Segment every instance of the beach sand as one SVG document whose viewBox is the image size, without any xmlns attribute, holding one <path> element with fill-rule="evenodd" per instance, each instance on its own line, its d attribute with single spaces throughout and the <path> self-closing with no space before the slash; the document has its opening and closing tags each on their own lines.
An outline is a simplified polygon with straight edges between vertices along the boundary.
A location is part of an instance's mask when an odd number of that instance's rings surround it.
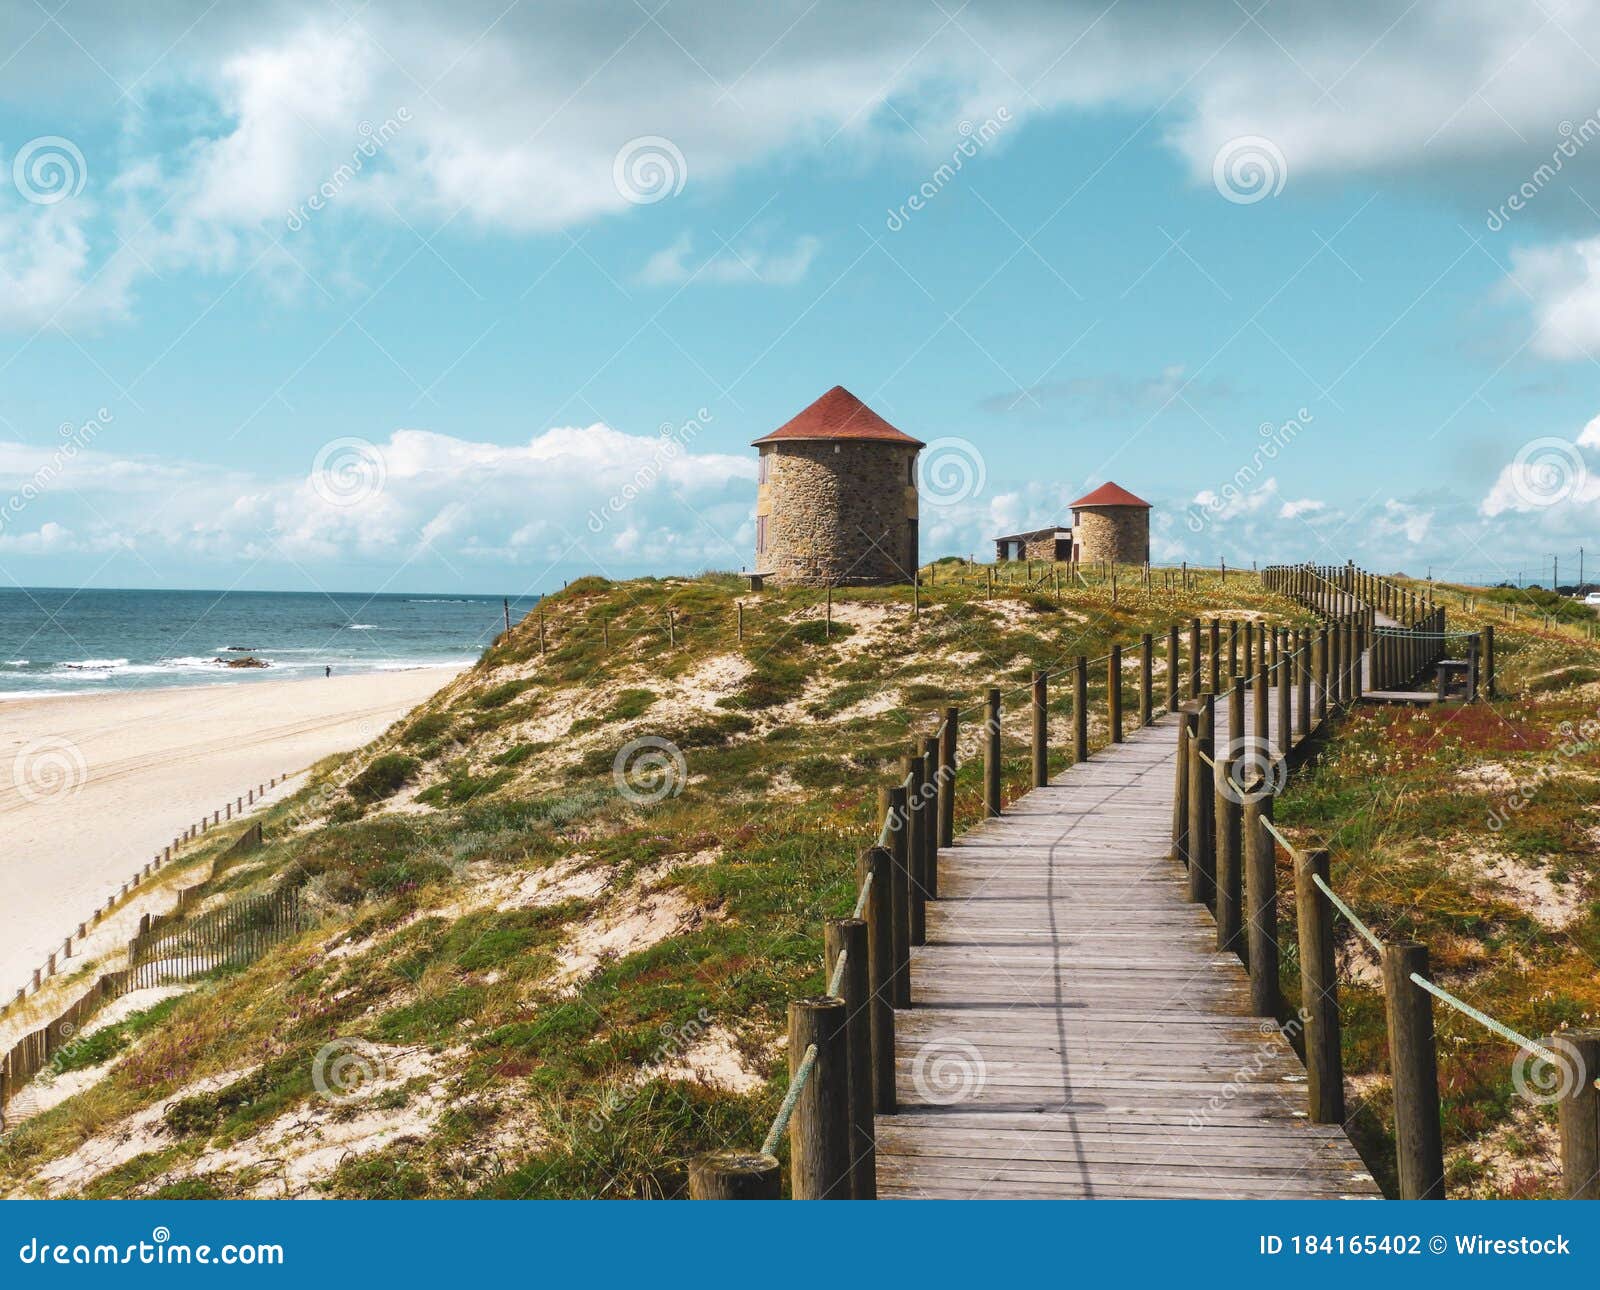
<svg viewBox="0 0 1600 1290">
<path fill-rule="evenodd" d="M 0 1001 L 7 1001 L 60 942 L 184 828 L 273 776 L 300 771 L 327 755 L 363 745 L 452 679 L 458 668 L 419 669 L 290 681 L 262 681 L 0 702 L 0 972 Z M 266 800 L 282 800 L 283 788 Z"/>
</svg>

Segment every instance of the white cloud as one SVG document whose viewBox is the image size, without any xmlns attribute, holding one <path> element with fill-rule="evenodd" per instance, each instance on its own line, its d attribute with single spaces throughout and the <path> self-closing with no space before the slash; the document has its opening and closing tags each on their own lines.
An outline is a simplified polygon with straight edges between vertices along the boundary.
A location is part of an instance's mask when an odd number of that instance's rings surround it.
<svg viewBox="0 0 1600 1290">
<path fill-rule="evenodd" d="M 794 285 L 804 278 L 820 246 L 820 240 L 813 236 L 800 236 L 788 251 L 773 252 L 752 244 L 724 248 L 692 268 L 688 262 L 693 250 L 693 237 L 685 232 L 671 244 L 651 256 L 637 276 L 639 282 L 646 285 L 675 285 L 692 281 L 728 285 L 758 285 L 779 286 Z"/>
<path fill-rule="evenodd" d="M 1303 498 L 1284 501 L 1278 513 L 1281 519 L 1295 519 L 1320 513 L 1327 509 L 1327 503 L 1319 499 Z"/>
<path fill-rule="evenodd" d="M 1534 321 L 1533 349 L 1544 356 L 1557 359 L 1572 359 L 1600 355 L 1600 236 L 1544 246 L 1514 248 L 1511 254 L 1512 266 L 1503 296 L 1525 297 Z"/>
<path fill-rule="evenodd" d="M 612 161 L 630 139 L 667 137 L 686 159 L 686 202 L 740 168 L 821 153 L 917 166 L 948 153 L 958 125 L 1007 107 L 1018 117 L 1068 109 L 1167 108 L 1168 141 L 1201 185 L 1221 144 L 1243 134 L 1269 137 L 1288 161 L 1290 189 L 1319 175 L 1380 174 L 1403 183 L 1433 183 L 1475 208 L 1513 190 L 1559 140 L 1558 123 L 1593 113 L 1598 0 L 1568 0 L 1555 12 L 1482 0 L 1423 0 L 1397 14 L 1388 6 L 1296 6 L 1247 15 L 1233 2 L 1001 3 L 952 11 L 907 0 L 866 7 L 837 0 L 658 10 L 623 5 L 551 10 L 490 0 L 397 0 L 382 12 L 332 15 L 310 0 L 262 0 L 235 13 L 184 0 L 147 12 L 103 0 L 81 0 L 61 17 L 74 42 L 43 35 L 26 5 L 0 10 L 0 44 L 35 47 L 8 67 L 2 95 L 122 134 L 120 155 L 92 155 L 90 193 L 49 209 L 45 233 L 23 230 L 11 213 L 0 231 L 0 286 L 38 277 L 37 300 L 58 302 L 119 254 L 113 231 L 131 244 L 109 286 L 80 302 L 101 317 L 123 313 L 130 282 L 179 264 L 233 270 L 269 251 L 288 211 L 349 164 L 365 121 L 375 125 L 408 108 L 413 120 L 329 202 L 328 221 L 354 215 L 431 234 L 442 224 L 521 235 L 563 229 L 605 216 L 643 218 L 613 182 Z M 803 240 L 750 270 L 713 256 L 713 281 L 784 281 L 802 276 L 814 252 Z M 1539 195 L 1537 218 L 1557 222 L 1589 217 L 1557 184 Z M 102 204 L 92 232 L 70 207 L 91 198 Z M 12 306 L 0 320 L 29 326 L 38 313 Z M 1586 173 L 1600 156 L 1574 158 L 1568 175 Z M 124 86 L 141 110 L 125 112 Z"/>
<path fill-rule="evenodd" d="M 234 476 L 189 463 L 125 459 L 99 452 L 84 452 L 63 468 L 55 484 L 27 503 L 0 535 L 0 549 L 27 556 L 126 548 L 152 558 L 160 552 L 219 562 L 289 561 L 306 566 L 362 561 L 396 567 L 410 560 L 457 562 L 492 560 L 539 568 L 558 561 L 595 565 L 605 572 L 630 573 L 644 568 L 739 567 L 750 560 L 754 459 L 693 450 L 693 433 L 662 437 L 632 435 L 599 425 L 553 428 L 514 446 L 471 441 L 422 430 L 400 430 L 370 448 L 375 486 L 343 485 L 312 477 L 264 479 Z M 42 449 L 0 443 L 0 495 L 20 488 L 48 457 Z M 24 516 L 43 520 L 33 532 L 14 532 Z"/>
</svg>

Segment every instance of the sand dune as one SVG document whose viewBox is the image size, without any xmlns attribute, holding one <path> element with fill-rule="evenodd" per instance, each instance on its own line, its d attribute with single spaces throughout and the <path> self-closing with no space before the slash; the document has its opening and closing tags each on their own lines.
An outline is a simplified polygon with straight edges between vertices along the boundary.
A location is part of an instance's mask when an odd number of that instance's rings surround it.
<svg viewBox="0 0 1600 1290">
<path fill-rule="evenodd" d="M 65 935 L 181 829 L 272 776 L 301 770 L 324 756 L 364 744 L 455 676 L 455 670 L 436 668 L 309 680 L 261 682 L 0 702 L 0 995 L 7 999 Z"/>
</svg>

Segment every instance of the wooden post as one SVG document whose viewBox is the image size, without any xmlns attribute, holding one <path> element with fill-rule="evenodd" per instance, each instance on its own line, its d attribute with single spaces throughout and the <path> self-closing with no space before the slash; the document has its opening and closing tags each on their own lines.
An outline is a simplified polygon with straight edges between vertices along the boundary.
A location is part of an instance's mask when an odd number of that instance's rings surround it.
<svg viewBox="0 0 1600 1290">
<path fill-rule="evenodd" d="M 1215 898 L 1216 870 L 1214 825 L 1211 811 L 1213 794 L 1210 790 L 1212 774 L 1202 758 L 1215 756 L 1215 696 L 1208 693 L 1199 699 L 1196 729 L 1190 753 L 1187 796 L 1189 812 L 1189 848 L 1188 893 L 1190 901 L 1211 904 Z"/>
<path fill-rule="evenodd" d="M 1600 1200 L 1600 1087 L 1600 1029 L 1579 1029 L 1545 1039 L 1544 1045 L 1572 1061 L 1570 1088 L 1563 1082 L 1559 1111 L 1564 1193 L 1568 1199 Z"/>
<path fill-rule="evenodd" d="M 1309 1119 L 1314 1123 L 1343 1124 L 1345 1117 L 1340 1028 L 1336 991 L 1335 947 L 1332 906 L 1313 879 L 1319 878 L 1328 883 L 1330 873 L 1329 854 L 1325 849 L 1312 849 L 1300 856 L 1295 866 L 1295 899 L 1301 982 L 1301 1015 L 1304 1019 Z"/>
<path fill-rule="evenodd" d="M 1088 709 L 1087 662 L 1082 655 L 1074 657 L 1073 671 L 1073 761 L 1080 764 L 1089 758 L 1088 729 Z"/>
<path fill-rule="evenodd" d="M 1303 740 L 1309 735 L 1311 722 L 1310 677 L 1310 634 L 1297 629 L 1295 635 L 1295 650 L 1294 659 L 1297 687 L 1297 731 L 1299 740 Z"/>
<path fill-rule="evenodd" d="M 1180 663 L 1179 632 L 1176 623 L 1168 627 L 1166 654 L 1166 687 L 1167 697 L 1166 706 L 1168 712 L 1176 712 L 1179 700 L 1179 667 Z"/>
<path fill-rule="evenodd" d="M 1122 684 L 1121 645 L 1113 644 L 1110 648 L 1108 659 L 1108 680 L 1107 701 L 1111 743 L 1118 744 L 1124 742 L 1122 711 Z"/>
<path fill-rule="evenodd" d="M 756 1152 L 726 1150 L 700 1156 L 691 1160 L 689 1166 L 689 1197 L 694 1200 L 776 1200 L 781 1198 L 781 1169 L 779 1161 L 774 1157 Z"/>
<path fill-rule="evenodd" d="M 1483 626 L 1482 633 L 1482 646 L 1481 651 L 1485 697 L 1492 700 L 1495 696 L 1495 662 L 1494 631 L 1493 624 Z"/>
<path fill-rule="evenodd" d="M 1329 709 L 1328 682 L 1329 668 L 1329 632 L 1325 626 L 1318 630 L 1314 644 L 1314 651 L 1317 679 L 1317 694 L 1316 707 L 1318 722 L 1324 721 L 1327 717 Z"/>
<path fill-rule="evenodd" d="M 1216 758 L 1214 789 L 1216 813 L 1216 945 L 1219 950 L 1231 950 L 1247 960 L 1247 944 L 1243 932 L 1242 803 L 1239 793 L 1228 784 L 1228 777 L 1237 779 L 1239 758 L 1224 755 Z M 1242 677 L 1235 679 L 1228 695 L 1229 746 L 1236 749 L 1243 718 L 1246 683 Z"/>
<path fill-rule="evenodd" d="M 1153 721 L 1153 636 L 1149 633 L 1144 633 L 1141 640 L 1140 665 L 1140 726 L 1149 726 Z"/>
<path fill-rule="evenodd" d="M 924 834 L 928 815 L 923 774 L 923 758 L 916 754 L 902 758 L 901 769 L 903 779 L 908 779 L 907 796 L 908 821 L 906 846 L 910 885 L 909 946 L 919 946 L 925 942 L 925 875 L 923 871 L 925 856 Z"/>
<path fill-rule="evenodd" d="M 1190 651 L 1188 697 L 1193 700 L 1199 696 L 1202 663 L 1200 637 L 1200 619 L 1196 617 L 1191 619 L 1189 634 L 1189 645 Z"/>
<path fill-rule="evenodd" d="M 1208 641 L 1209 647 L 1208 671 L 1209 683 L 1207 688 L 1213 696 L 1219 691 L 1220 683 L 1220 619 L 1214 618 L 1210 620 Z"/>
<path fill-rule="evenodd" d="M 1258 748 L 1265 749 L 1269 739 L 1269 720 L 1270 716 L 1268 678 L 1265 668 L 1257 662 L 1253 674 L 1252 729 Z"/>
<path fill-rule="evenodd" d="M 846 1010 L 845 1033 L 849 1119 L 850 1198 L 855 1199 L 876 1199 L 873 1069 L 868 971 L 868 925 L 863 919 L 830 920 L 825 927 L 826 970 L 831 983 L 842 955 L 844 962 L 841 994 Z"/>
<path fill-rule="evenodd" d="M 512 634 L 512 629 L 509 608 L 509 598 L 503 598 L 503 607 L 506 637 L 509 640 Z"/>
<path fill-rule="evenodd" d="M 954 846 L 953 832 L 959 710 L 954 705 L 945 708 L 944 722 L 941 730 L 939 800 L 939 845 L 943 847 Z"/>
<path fill-rule="evenodd" d="M 1248 955 L 1252 1008 L 1255 1015 L 1276 1018 L 1280 1011 L 1279 964 L 1276 887 L 1275 842 L 1262 822 L 1271 819 L 1273 798 L 1264 785 L 1245 785 L 1249 792 L 1244 808 L 1245 883 L 1246 888 Z"/>
<path fill-rule="evenodd" d="M 1290 663 L 1281 650 L 1277 652 L 1278 656 L 1273 665 L 1277 682 L 1275 698 L 1276 702 L 1278 742 L 1277 756 L 1287 757 L 1292 745 Z"/>
<path fill-rule="evenodd" d="M 874 1107 L 879 1114 L 893 1114 L 897 1107 L 894 1064 L 895 1028 L 895 968 L 893 913 L 893 859 L 889 849 L 874 846 L 861 851 L 857 866 L 858 884 L 871 876 L 865 912 L 867 924 L 867 961 L 871 1002 L 869 1017 L 872 1052 Z"/>
<path fill-rule="evenodd" d="M 894 1001 L 895 1007 L 908 1007 L 910 1003 L 909 974 L 910 924 L 910 886 L 907 856 L 906 790 L 903 784 L 880 790 L 880 832 L 884 823 L 892 820 L 888 832 L 891 861 L 890 904 L 892 924 L 892 938 Z"/>
<path fill-rule="evenodd" d="M 816 1063 L 796 1103 L 790 1123 L 791 1191 L 795 1199 L 847 1199 L 851 1196 L 849 1070 L 846 1049 L 846 1005 L 843 999 L 827 996 L 791 1001 L 788 1011 L 789 1063 L 791 1079 L 798 1070 L 809 1047 L 816 1045 Z"/>
<path fill-rule="evenodd" d="M 1397 1166 L 1401 1199 L 1444 1199 L 1445 1191 L 1432 996 L 1411 980 L 1412 974 L 1427 977 L 1428 957 L 1426 947 L 1413 941 L 1384 945 L 1382 959 L 1391 1072 L 1394 1094 Z"/>
<path fill-rule="evenodd" d="M 1032 781 L 1034 787 L 1044 787 L 1048 782 L 1048 724 L 1047 695 L 1048 673 L 1042 670 L 1035 670 L 1032 675 L 1031 703 Z"/>
<path fill-rule="evenodd" d="M 985 811 L 988 817 L 998 817 L 1001 813 L 1001 728 L 1000 724 L 1001 692 L 999 688 L 989 688 L 986 695 L 985 741 L 984 745 Z"/>
<path fill-rule="evenodd" d="M 941 773 L 941 742 L 938 735 L 924 736 L 922 743 L 923 780 L 925 799 L 922 834 L 923 850 L 922 876 L 924 900 L 935 899 L 938 894 L 938 854 L 940 845 L 939 820 Z"/>
<path fill-rule="evenodd" d="M 1192 750 L 1199 714 L 1188 705 L 1180 710 L 1174 794 L 1173 799 L 1172 858 L 1187 866 L 1189 862 L 1189 814 L 1188 791 Z"/>
</svg>

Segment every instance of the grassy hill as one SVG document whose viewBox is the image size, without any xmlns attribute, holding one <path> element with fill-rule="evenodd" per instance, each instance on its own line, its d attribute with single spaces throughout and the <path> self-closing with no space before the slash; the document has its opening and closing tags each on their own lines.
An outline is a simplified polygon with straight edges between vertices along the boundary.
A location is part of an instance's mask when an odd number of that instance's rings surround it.
<svg viewBox="0 0 1600 1290">
<path fill-rule="evenodd" d="M 851 908 L 855 854 L 875 836 L 876 791 L 947 703 L 968 709 L 956 827 L 980 813 L 975 704 L 988 684 L 1007 690 L 1007 796 L 1027 784 L 1025 685 L 1030 674 L 1198 614 L 1260 615 L 1285 624 L 1311 620 L 1246 574 L 1206 575 L 1191 592 L 1029 585 L 1020 566 L 989 595 L 943 564 L 915 614 L 907 588 L 835 592 L 830 627 L 820 591 L 749 591 L 734 577 L 572 583 L 534 615 L 440 694 L 367 748 L 319 766 L 309 787 L 265 815 L 267 848 L 212 879 L 219 892 L 294 883 L 318 925 L 243 970 L 217 975 L 181 997 L 128 1001 L 139 1009 L 73 1047 L 58 1078 L 81 1090 L 0 1143 L 0 1191 L 108 1196 L 674 1196 L 684 1192 L 686 1159 L 705 1148 L 758 1143 L 782 1094 L 785 1002 L 821 990 L 821 922 Z M 1281 817 L 1379 857 L 1400 838 L 1360 779 L 1384 716 L 1362 717 L 1332 758 L 1295 781 Z M 1468 896 L 1417 880 L 1406 887 L 1421 915 L 1393 895 L 1371 911 L 1380 926 L 1488 936 L 1485 962 L 1526 963 L 1531 946 L 1557 946 L 1554 930 L 1457 908 Z M 1568 657 L 1542 656 L 1538 637 L 1503 635 L 1506 688 L 1593 710 L 1586 680 L 1538 691 Z M 1352 1053 L 1371 1057 L 1370 1002 L 1353 990 Z M 1595 867 L 1593 843 L 1564 869 L 1587 896 Z M 1334 873 L 1369 908 L 1377 899 L 1341 858 Z M 1579 932 L 1595 950 L 1595 912 L 1586 906 Z"/>
</svg>

